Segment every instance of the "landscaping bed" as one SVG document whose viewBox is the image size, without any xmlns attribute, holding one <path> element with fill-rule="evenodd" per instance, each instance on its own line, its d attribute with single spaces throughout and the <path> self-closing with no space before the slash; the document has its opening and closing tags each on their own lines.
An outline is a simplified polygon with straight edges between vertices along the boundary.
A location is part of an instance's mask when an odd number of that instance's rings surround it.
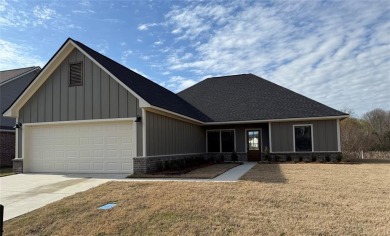
<svg viewBox="0 0 390 236">
<path fill-rule="evenodd" d="M 220 163 L 214 164 L 210 163 L 195 167 L 189 168 L 173 171 L 174 170 L 156 172 L 148 174 L 134 174 L 127 177 L 130 178 L 191 178 L 210 179 L 214 178 L 222 174 L 232 168 L 237 166 L 242 163 Z"/>
<path fill-rule="evenodd" d="M 11 175 L 16 174 L 14 173 L 12 168 L 0 168 L 0 177 L 8 176 Z"/>
</svg>

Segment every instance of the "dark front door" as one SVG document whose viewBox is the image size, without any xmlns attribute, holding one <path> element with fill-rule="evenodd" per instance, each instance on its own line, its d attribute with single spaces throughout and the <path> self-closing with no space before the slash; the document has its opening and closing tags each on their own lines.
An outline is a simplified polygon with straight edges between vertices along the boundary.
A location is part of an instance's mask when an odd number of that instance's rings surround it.
<svg viewBox="0 0 390 236">
<path fill-rule="evenodd" d="M 261 159 L 261 134 L 260 130 L 248 130 L 246 131 L 247 149 L 247 153 L 248 161 L 260 161 Z"/>
</svg>

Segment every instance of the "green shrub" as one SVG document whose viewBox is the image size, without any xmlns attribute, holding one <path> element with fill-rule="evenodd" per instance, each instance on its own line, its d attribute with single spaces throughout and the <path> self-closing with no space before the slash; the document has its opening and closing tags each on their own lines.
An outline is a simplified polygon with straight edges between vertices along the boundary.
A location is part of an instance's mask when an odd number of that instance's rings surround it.
<svg viewBox="0 0 390 236">
<path fill-rule="evenodd" d="M 270 159 L 269 150 L 268 146 L 265 146 L 264 149 L 264 151 L 263 151 L 265 155 L 264 154 L 264 159 L 265 161 L 269 161 Z"/>
<path fill-rule="evenodd" d="M 171 163 L 171 169 L 174 171 L 180 170 L 180 160 L 172 160 Z"/>
<path fill-rule="evenodd" d="M 172 166 L 171 168 L 171 160 L 167 160 L 164 162 L 164 166 L 165 170 L 171 170 Z"/>
<path fill-rule="evenodd" d="M 330 162 L 331 158 L 330 159 L 330 155 L 326 155 L 325 157 L 325 161 L 328 162 Z"/>
<path fill-rule="evenodd" d="M 197 165 L 201 165 L 207 163 L 207 161 L 204 157 L 200 156 L 198 156 L 197 155 L 196 160 Z"/>
<path fill-rule="evenodd" d="M 237 162 L 238 160 L 238 156 L 236 152 L 232 152 L 231 156 L 231 160 L 234 162 Z"/>
<path fill-rule="evenodd" d="M 280 156 L 276 155 L 275 158 L 275 162 L 279 162 L 280 158 Z"/>
<path fill-rule="evenodd" d="M 299 156 L 298 161 L 301 162 L 303 161 L 303 157 L 301 156 Z"/>
<path fill-rule="evenodd" d="M 342 154 L 338 154 L 336 157 L 337 162 L 341 162 L 342 158 L 343 160 Z"/>
<path fill-rule="evenodd" d="M 162 161 L 157 161 L 156 164 L 156 169 L 158 172 L 163 171 L 164 168 L 163 163 Z"/>
<path fill-rule="evenodd" d="M 316 162 L 317 161 L 317 157 L 314 155 L 312 155 L 311 160 L 312 162 Z"/>
<path fill-rule="evenodd" d="M 288 162 L 292 160 L 292 159 L 291 155 L 287 155 L 286 160 L 287 162 L 288 160 Z"/>
</svg>

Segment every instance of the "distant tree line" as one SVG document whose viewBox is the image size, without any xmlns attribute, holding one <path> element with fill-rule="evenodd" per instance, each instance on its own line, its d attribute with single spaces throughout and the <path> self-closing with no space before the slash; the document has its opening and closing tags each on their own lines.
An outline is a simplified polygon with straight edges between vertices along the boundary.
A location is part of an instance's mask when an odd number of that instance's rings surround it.
<svg viewBox="0 0 390 236">
<path fill-rule="evenodd" d="M 349 113 L 350 117 L 345 119 L 340 122 L 342 151 L 345 152 L 372 151 L 390 151 L 390 110 L 376 109 L 370 111 L 366 113 L 360 118 L 355 117 L 354 112 L 350 109 L 344 109 L 344 112 Z"/>
</svg>

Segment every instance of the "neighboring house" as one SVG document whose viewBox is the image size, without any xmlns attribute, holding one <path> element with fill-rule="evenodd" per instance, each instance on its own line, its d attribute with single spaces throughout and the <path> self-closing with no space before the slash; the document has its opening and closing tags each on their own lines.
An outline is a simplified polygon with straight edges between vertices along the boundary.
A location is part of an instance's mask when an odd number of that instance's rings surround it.
<svg viewBox="0 0 390 236">
<path fill-rule="evenodd" d="M 340 133 L 339 121 L 349 115 L 331 108 L 251 74 L 239 75 L 207 79 L 179 93 L 175 94 L 73 39 L 68 39 L 51 59 L 29 87 L 3 115 L 13 117 L 23 124 L 17 133 L 17 157 L 13 166 L 27 172 L 92 173 L 120 173 L 147 172 L 155 170 L 157 162 L 168 159 L 184 158 L 202 155 L 224 155 L 229 159 L 233 151 L 238 153 L 240 160 L 260 161 L 262 151 L 267 148 L 272 156 L 301 155 L 325 155 L 334 156 L 340 153 Z"/>
<path fill-rule="evenodd" d="M 26 68 L 22 68 L 4 71 L 0 71 L 0 110 L 1 114 L 11 105 L 26 88 L 36 76 L 39 73 L 40 69 L 39 67 L 30 67 Z M 0 115 L 0 167 L 12 167 L 12 160 L 15 156 L 15 129 L 13 128 L 15 125 L 15 118 L 7 118 Z"/>
</svg>

